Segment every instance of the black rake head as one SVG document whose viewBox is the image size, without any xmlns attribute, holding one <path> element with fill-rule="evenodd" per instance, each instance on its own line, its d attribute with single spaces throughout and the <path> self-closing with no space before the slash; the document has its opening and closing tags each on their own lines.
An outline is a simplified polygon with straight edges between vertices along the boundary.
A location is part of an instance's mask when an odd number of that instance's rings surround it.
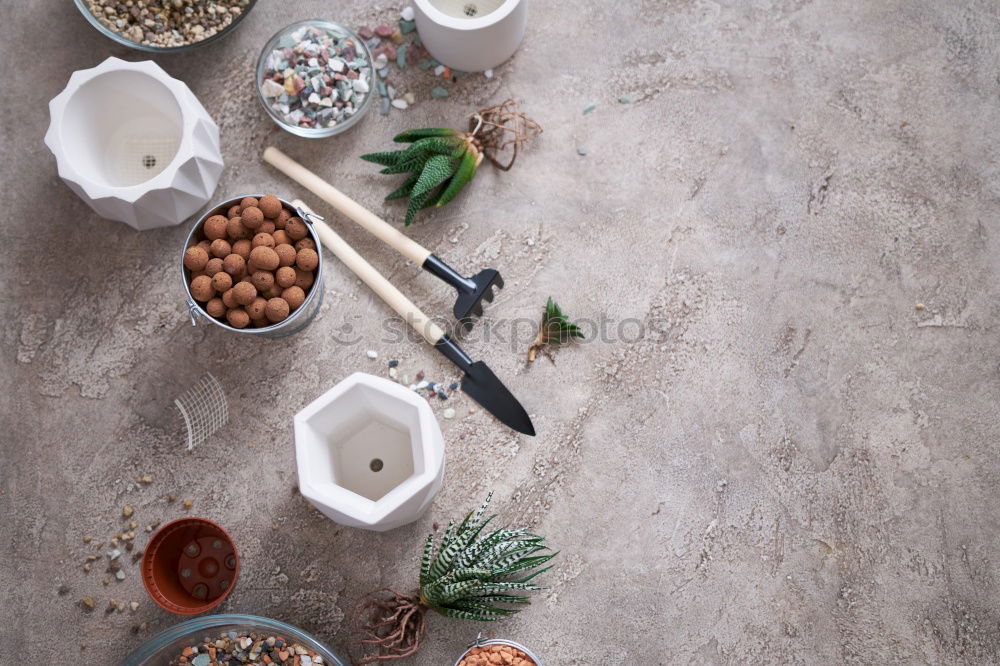
<svg viewBox="0 0 1000 666">
<path fill-rule="evenodd" d="M 487 269 L 466 280 L 472 284 L 457 288 L 458 294 L 453 310 L 454 317 L 459 321 L 466 330 L 471 328 L 475 319 L 483 316 L 483 301 L 492 302 L 495 297 L 495 289 L 503 289 L 504 282 L 499 272 L 494 269 Z"/>
</svg>

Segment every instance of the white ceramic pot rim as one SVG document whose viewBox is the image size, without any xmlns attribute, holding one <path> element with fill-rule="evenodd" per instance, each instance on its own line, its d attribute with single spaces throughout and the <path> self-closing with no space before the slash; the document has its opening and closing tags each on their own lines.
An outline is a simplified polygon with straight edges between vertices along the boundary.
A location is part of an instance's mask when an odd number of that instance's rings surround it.
<svg viewBox="0 0 1000 666">
<path fill-rule="evenodd" d="M 351 507 L 350 516 L 369 524 L 375 524 L 382 520 L 421 489 L 434 483 L 438 473 L 439 459 L 426 459 L 428 453 L 434 452 L 434 447 L 428 447 L 424 449 L 425 456 L 423 472 L 412 475 L 383 496 L 374 501 L 345 488 L 335 485 L 318 487 L 306 480 L 303 484 L 313 495 L 328 497 L 336 501 L 340 510 Z M 435 438 L 434 427 L 437 421 L 426 399 L 393 381 L 361 372 L 355 372 L 318 397 L 294 417 L 295 425 L 304 428 L 308 420 L 318 412 L 327 408 L 332 400 L 359 385 L 365 386 L 411 405 L 424 415 L 421 421 L 421 437 L 423 442 L 430 442 Z M 309 477 L 299 473 L 300 483 Z M 304 457 L 300 455 L 296 458 L 302 462 Z"/>
<path fill-rule="evenodd" d="M 463 19 L 449 16 L 437 9 L 430 0 L 413 0 L 421 11 L 436 23 L 451 29 L 467 31 L 479 30 L 494 24 L 507 17 L 523 0 L 507 0 L 497 9 L 482 17 Z"/>
<path fill-rule="evenodd" d="M 64 125 L 62 118 L 70 101 L 83 86 L 98 77 L 119 71 L 133 71 L 148 75 L 171 92 L 177 105 L 182 119 L 181 140 L 171 162 L 159 173 L 149 180 L 129 186 L 115 186 L 93 181 L 87 174 L 79 172 L 60 152 L 53 151 L 57 156 L 57 166 L 60 177 L 77 182 L 91 199 L 114 197 L 133 204 L 142 196 L 152 190 L 169 188 L 182 161 L 179 157 L 189 154 L 197 119 L 194 114 L 185 112 L 182 100 L 192 94 L 184 83 L 170 76 L 153 61 L 128 62 L 114 57 L 109 57 L 97 66 L 89 69 L 75 71 L 71 76 L 65 89 L 49 102 L 50 125 L 45 137 L 46 144 L 51 148 L 54 140 L 63 145 L 62 129 Z"/>
</svg>

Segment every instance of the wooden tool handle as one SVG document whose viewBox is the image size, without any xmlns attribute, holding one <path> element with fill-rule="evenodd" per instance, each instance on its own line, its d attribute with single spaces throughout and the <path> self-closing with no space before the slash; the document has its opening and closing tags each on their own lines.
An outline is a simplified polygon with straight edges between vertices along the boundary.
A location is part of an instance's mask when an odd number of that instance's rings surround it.
<svg viewBox="0 0 1000 666">
<path fill-rule="evenodd" d="M 400 316 L 432 345 L 436 343 L 445 335 L 444 331 L 426 316 L 420 309 L 364 259 L 325 222 L 314 217 L 310 217 L 310 222 L 314 227 L 324 247 L 328 249 L 349 268 Z M 311 209 L 298 199 L 292 203 L 306 212 L 311 212 Z"/>
<path fill-rule="evenodd" d="M 420 245 L 307 169 L 274 147 L 267 147 L 263 155 L 264 161 L 270 164 L 350 218 L 385 243 L 389 245 L 418 266 L 422 265 L 431 252 Z"/>
</svg>

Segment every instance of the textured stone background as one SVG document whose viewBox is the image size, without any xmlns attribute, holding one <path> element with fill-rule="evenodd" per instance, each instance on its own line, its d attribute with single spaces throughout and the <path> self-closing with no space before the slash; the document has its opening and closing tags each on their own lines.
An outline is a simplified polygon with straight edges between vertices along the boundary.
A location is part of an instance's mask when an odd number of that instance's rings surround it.
<svg viewBox="0 0 1000 666">
<path fill-rule="evenodd" d="M 140 233 L 94 216 L 58 179 L 45 146 L 46 106 L 74 69 L 94 66 L 109 55 L 141 59 L 91 30 L 68 0 L 0 4 L 4 208 L 0 340 L 2 471 L 2 633 L 5 652 L 24 652 L 20 663 L 115 663 L 154 632 L 177 621 L 149 603 L 131 566 L 126 582 L 103 588 L 98 573 L 83 574 L 84 533 L 104 538 L 120 528 L 120 507 L 132 503 L 142 523 L 183 515 L 166 493 L 194 500 L 192 513 L 218 520 L 237 536 L 245 573 L 222 610 L 266 615 L 293 622 L 333 643 L 344 637 L 344 614 L 358 594 L 380 584 L 412 585 L 421 540 L 432 524 L 470 509 L 492 488 L 503 519 L 530 523 L 562 551 L 548 591 L 521 617 L 490 629 L 534 647 L 549 665 L 707 663 L 995 663 L 1000 660 L 998 466 L 998 120 L 1000 10 L 995 2 L 856 0 L 533 2 L 526 43 L 492 80 L 470 75 L 442 102 L 427 99 L 434 77 L 415 70 L 406 79 L 422 101 L 408 112 L 370 118 L 348 135 L 323 141 L 299 140 L 276 129 L 253 97 L 252 69 L 263 41 L 283 24 L 317 15 L 356 25 L 397 17 L 398 5 L 340 1 L 262 2 L 234 35 L 204 50 L 155 60 L 189 85 L 220 124 L 227 167 L 216 197 L 261 190 L 303 194 L 258 158 L 273 143 L 391 220 L 403 210 L 380 203 L 390 183 L 355 158 L 406 126 L 462 125 L 469 110 L 514 95 L 546 132 L 507 175 L 484 167 L 471 190 L 449 208 L 420 220 L 408 233 L 461 268 L 498 267 L 509 283 L 489 312 L 494 319 L 533 318 L 551 294 L 575 317 L 641 320 L 645 337 L 583 344 L 525 368 L 522 344 L 476 338 L 466 348 L 492 365 L 534 414 L 537 438 L 515 436 L 460 398 L 458 419 L 442 422 L 449 451 L 445 487 L 422 521 L 381 536 L 337 527 L 296 496 L 290 420 L 295 412 L 351 371 L 384 372 L 385 358 L 441 378 L 449 369 L 425 345 L 380 341 L 387 309 L 332 260 L 323 312 L 306 331 L 282 342 L 247 340 L 187 321 L 175 264 L 186 227 Z M 229 394 L 232 423 L 191 455 L 183 452 L 172 398 L 207 370 L 219 377 Z M 429 313 L 447 312 L 447 292 L 432 279 L 341 218 L 340 231 Z M 482 627 L 433 617 L 426 650 L 411 663 L 446 665 Z M 143 602 L 137 613 L 85 615 L 73 602 L 87 594 Z M 152 487 L 128 490 L 136 476 L 153 472 Z M 348 325 L 363 342 L 336 344 Z"/>
</svg>

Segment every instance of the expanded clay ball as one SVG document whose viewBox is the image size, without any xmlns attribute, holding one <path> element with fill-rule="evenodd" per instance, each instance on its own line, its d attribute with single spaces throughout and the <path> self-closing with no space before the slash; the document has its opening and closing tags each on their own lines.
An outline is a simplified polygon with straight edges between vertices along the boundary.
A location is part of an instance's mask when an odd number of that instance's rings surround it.
<svg viewBox="0 0 1000 666">
<path fill-rule="evenodd" d="M 296 257 L 296 266 L 301 269 L 307 271 L 312 271 L 316 269 L 319 259 L 318 254 L 314 249 L 304 248 L 299 250 Z"/>
<path fill-rule="evenodd" d="M 258 296 L 245 308 L 247 312 L 252 320 L 257 320 L 265 317 L 265 309 L 268 301 L 265 298 Z"/>
<path fill-rule="evenodd" d="M 282 209 L 282 205 L 279 199 L 274 195 L 265 195 L 258 202 L 257 207 L 261 210 L 265 217 L 273 219 L 279 215 Z"/>
<path fill-rule="evenodd" d="M 285 288 L 291 287 L 295 283 L 296 277 L 295 270 L 289 266 L 281 266 L 275 273 L 275 280 L 278 286 Z"/>
<path fill-rule="evenodd" d="M 216 297 L 209 300 L 206 304 L 205 308 L 209 315 L 216 318 L 220 318 L 226 314 L 227 308 L 222 298 Z"/>
<path fill-rule="evenodd" d="M 228 273 L 219 271 L 211 277 L 211 282 L 212 286 L 216 292 L 221 293 L 225 292 L 233 286 L 233 282 L 232 278 Z"/>
<path fill-rule="evenodd" d="M 229 309 L 226 315 L 226 317 L 229 324 L 235 328 L 245 328 L 250 322 L 250 318 L 247 312 L 240 308 Z"/>
<path fill-rule="evenodd" d="M 192 280 L 190 284 L 190 289 L 193 297 L 200 302 L 207 302 L 215 296 L 215 291 L 212 285 L 212 279 L 205 275 L 199 275 Z"/>
<path fill-rule="evenodd" d="M 251 250 L 249 262 L 255 269 L 273 271 L 279 267 L 279 257 L 274 249 L 264 246 L 258 246 Z"/>
<path fill-rule="evenodd" d="M 223 270 L 223 259 L 216 257 L 214 257 L 207 262 L 203 271 L 206 275 L 213 276 L 217 273 Z"/>
<path fill-rule="evenodd" d="M 240 213 L 241 208 L 240 204 L 235 204 L 228 209 L 227 213 L 227 217 L 232 218 L 238 216 Z"/>
<path fill-rule="evenodd" d="M 229 218 L 227 225 L 227 237 L 233 241 L 250 238 L 252 233 L 248 228 L 243 225 L 240 216 Z"/>
<path fill-rule="evenodd" d="M 294 248 L 298 251 L 304 249 L 308 249 L 317 250 L 315 242 L 310 238 L 302 238 L 295 243 Z"/>
<path fill-rule="evenodd" d="M 220 238 L 219 239 L 213 240 L 211 246 L 211 254 L 216 257 L 223 258 L 231 254 L 231 246 L 229 242 Z"/>
<path fill-rule="evenodd" d="M 292 266 L 295 262 L 297 255 L 296 251 L 290 244 L 280 244 L 274 248 L 279 257 L 279 266 Z"/>
<path fill-rule="evenodd" d="M 314 274 L 310 271 L 304 271 L 298 268 L 295 268 L 296 278 L 294 285 L 299 287 L 304 290 L 310 288 L 314 281 Z"/>
<path fill-rule="evenodd" d="M 254 206 L 243 209 L 241 216 L 241 221 L 248 229 L 257 229 L 264 221 L 264 217 L 260 209 Z"/>
<path fill-rule="evenodd" d="M 272 221 L 266 220 L 257 228 L 258 233 L 263 233 L 272 234 L 276 229 L 275 225 Z"/>
<path fill-rule="evenodd" d="M 257 291 L 251 282 L 245 282 L 241 281 L 233 287 L 234 297 L 235 301 L 240 305 L 247 305 L 251 303 L 257 295 Z"/>
<path fill-rule="evenodd" d="M 224 238 L 227 234 L 228 219 L 224 216 L 220 215 L 213 215 L 206 220 L 203 226 L 203 232 L 206 238 L 211 241 L 218 239 Z"/>
<path fill-rule="evenodd" d="M 288 315 L 290 311 L 290 307 L 288 302 L 281 298 L 272 298 L 267 301 L 265 311 L 265 315 L 270 322 L 277 323 L 284 320 Z"/>
<path fill-rule="evenodd" d="M 292 216 L 290 212 L 286 209 L 282 208 L 279 214 L 275 220 L 275 224 L 277 229 L 282 230 L 285 228 L 287 222 Z"/>
<path fill-rule="evenodd" d="M 252 248 L 252 242 L 247 239 L 242 239 L 232 243 L 232 253 L 242 256 L 244 260 L 249 259 L 249 255 Z"/>
<path fill-rule="evenodd" d="M 255 235 L 252 240 L 252 247 L 265 246 L 271 248 L 275 248 L 275 241 L 271 234 L 262 232 Z"/>
<path fill-rule="evenodd" d="M 283 244 L 291 245 L 291 240 L 287 234 L 284 230 L 278 229 L 271 234 L 276 246 Z"/>
<path fill-rule="evenodd" d="M 272 288 L 275 281 L 274 275 L 268 271 L 255 271 L 251 277 L 251 282 L 259 292 L 263 292 Z"/>
<path fill-rule="evenodd" d="M 230 309 L 238 307 L 238 304 L 235 299 L 235 291 L 231 288 L 222 294 L 222 300 L 226 308 Z"/>
<path fill-rule="evenodd" d="M 291 217 L 286 223 L 284 230 L 292 240 L 299 240 L 306 237 L 308 234 L 308 230 L 304 222 L 299 217 Z"/>
<path fill-rule="evenodd" d="M 245 270 L 246 262 L 242 256 L 234 253 L 226 256 L 223 262 L 224 270 L 232 276 L 240 276 Z"/>
<path fill-rule="evenodd" d="M 258 200 L 254 197 L 246 197 L 241 200 L 240 206 L 240 210 L 242 211 L 249 207 L 254 207 L 258 205 Z"/>
<path fill-rule="evenodd" d="M 195 245 L 202 249 L 207 253 L 210 253 L 211 241 L 207 240 L 201 240 Z"/>
<path fill-rule="evenodd" d="M 204 269 L 209 259 L 209 254 L 202 248 L 197 246 L 193 246 L 188 248 L 185 253 L 183 262 L 185 267 L 192 271 L 200 271 Z"/>
<path fill-rule="evenodd" d="M 282 291 L 281 296 L 288 304 L 291 309 L 294 310 L 298 309 L 303 303 L 305 299 L 305 293 L 303 289 L 297 286 L 290 286 Z"/>
</svg>

